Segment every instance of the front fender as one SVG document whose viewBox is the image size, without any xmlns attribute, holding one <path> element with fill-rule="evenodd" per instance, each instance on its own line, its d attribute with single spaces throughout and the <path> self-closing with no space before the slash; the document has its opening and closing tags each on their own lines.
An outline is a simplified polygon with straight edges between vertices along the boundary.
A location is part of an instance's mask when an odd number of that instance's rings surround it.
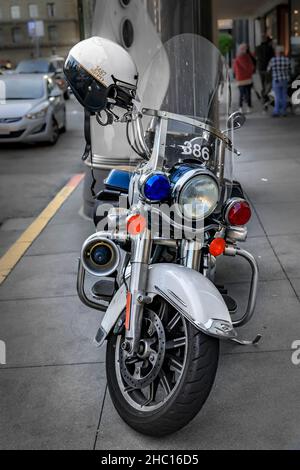
<svg viewBox="0 0 300 470">
<path fill-rule="evenodd" d="M 149 271 L 147 287 L 147 294 L 151 297 L 160 296 L 176 309 L 190 322 L 198 329 L 209 335 L 227 339 L 231 338 L 236 336 L 228 309 L 221 295 L 213 283 L 201 274 L 189 268 L 183 266 L 171 264 L 156 264 L 149 267 Z M 110 333 L 124 310 L 126 305 L 126 288 L 123 284 L 114 297 L 102 321 L 100 329 L 96 339 L 97 344 L 101 345 Z"/>
</svg>

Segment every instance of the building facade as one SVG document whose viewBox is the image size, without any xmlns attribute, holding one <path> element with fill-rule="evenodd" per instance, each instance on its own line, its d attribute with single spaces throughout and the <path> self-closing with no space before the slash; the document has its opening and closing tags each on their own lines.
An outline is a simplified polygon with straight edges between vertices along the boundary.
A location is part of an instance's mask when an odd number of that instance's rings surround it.
<svg viewBox="0 0 300 470">
<path fill-rule="evenodd" d="M 297 70 L 300 74 L 300 0 L 291 0 L 290 7 L 291 14 L 290 15 L 290 21 L 291 43 L 291 53 L 292 59 L 296 62 L 297 66 Z"/>
<path fill-rule="evenodd" d="M 77 0 L 50 1 L 46 0 L 1 0 L 0 5 L 0 62 L 4 62 L 10 60 L 14 67 L 22 59 L 37 57 L 35 56 L 48 57 L 52 55 L 57 55 L 65 57 L 74 43 L 78 42 L 80 36 L 79 32 L 78 7 Z"/>
</svg>

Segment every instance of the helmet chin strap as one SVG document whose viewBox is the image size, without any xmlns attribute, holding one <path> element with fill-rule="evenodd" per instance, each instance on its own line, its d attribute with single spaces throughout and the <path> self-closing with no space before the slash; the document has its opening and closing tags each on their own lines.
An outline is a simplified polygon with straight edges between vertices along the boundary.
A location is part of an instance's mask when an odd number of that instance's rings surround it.
<svg viewBox="0 0 300 470">
<path fill-rule="evenodd" d="M 130 105 L 129 102 L 126 106 L 126 111 L 122 117 L 113 112 L 113 107 L 125 108 L 124 104 L 119 103 L 117 97 L 117 89 L 115 98 L 107 98 L 107 105 L 106 109 L 100 112 L 95 113 L 98 124 L 104 127 L 111 125 L 115 122 L 127 122 L 130 120 L 132 120 L 136 110 L 131 97 L 130 101 Z M 107 118 L 103 120 L 102 115 L 104 112 Z"/>
<path fill-rule="evenodd" d="M 114 121 L 114 114 L 109 110 L 107 109 L 103 111 L 106 115 L 106 120 L 103 120 L 102 117 L 102 112 L 98 112 L 95 114 L 96 116 L 97 123 L 103 127 L 105 127 L 109 125 L 112 125 Z"/>
</svg>

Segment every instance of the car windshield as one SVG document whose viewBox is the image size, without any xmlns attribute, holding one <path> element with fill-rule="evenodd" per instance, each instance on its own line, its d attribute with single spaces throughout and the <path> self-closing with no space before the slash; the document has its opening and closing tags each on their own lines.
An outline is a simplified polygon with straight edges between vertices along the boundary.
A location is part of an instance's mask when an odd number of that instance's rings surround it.
<svg viewBox="0 0 300 470">
<path fill-rule="evenodd" d="M 5 79 L 1 81 L 4 85 L 3 91 L 5 100 L 28 100 L 39 99 L 43 97 L 45 93 L 45 89 L 44 80 L 26 79 L 14 79 L 10 77 Z"/>
<path fill-rule="evenodd" d="M 16 69 L 17 74 L 18 73 L 48 73 L 49 71 L 49 62 L 48 62 L 44 60 L 34 60 L 30 61 L 24 61 L 20 62 Z"/>
</svg>

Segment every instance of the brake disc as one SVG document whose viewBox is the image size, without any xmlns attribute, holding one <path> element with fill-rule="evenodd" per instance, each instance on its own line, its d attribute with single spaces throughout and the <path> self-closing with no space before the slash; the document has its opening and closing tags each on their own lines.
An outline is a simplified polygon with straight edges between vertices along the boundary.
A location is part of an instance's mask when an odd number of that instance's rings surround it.
<svg viewBox="0 0 300 470">
<path fill-rule="evenodd" d="M 166 341 L 164 328 L 160 319 L 156 313 L 148 309 L 144 313 L 142 332 L 143 332 L 143 336 L 140 341 L 140 348 L 138 354 L 133 357 L 129 357 L 128 353 L 120 347 L 120 369 L 122 377 L 129 387 L 137 388 L 139 389 L 147 387 L 155 380 L 159 373 L 164 362 Z"/>
</svg>

